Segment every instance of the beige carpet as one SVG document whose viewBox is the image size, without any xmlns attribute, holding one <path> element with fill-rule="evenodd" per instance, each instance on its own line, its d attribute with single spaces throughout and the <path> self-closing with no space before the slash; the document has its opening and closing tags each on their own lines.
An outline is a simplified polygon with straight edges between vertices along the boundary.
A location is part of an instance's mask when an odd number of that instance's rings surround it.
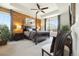
<svg viewBox="0 0 79 59">
<path fill-rule="evenodd" d="M 0 56 L 41 56 L 41 47 L 45 45 L 46 44 L 50 43 L 52 39 L 48 39 L 36 45 L 31 41 L 29 40 L 22 40 L 18 41 L 8 42 L 8 44 L 4 46 L 0 46 Z"/>
</svg>

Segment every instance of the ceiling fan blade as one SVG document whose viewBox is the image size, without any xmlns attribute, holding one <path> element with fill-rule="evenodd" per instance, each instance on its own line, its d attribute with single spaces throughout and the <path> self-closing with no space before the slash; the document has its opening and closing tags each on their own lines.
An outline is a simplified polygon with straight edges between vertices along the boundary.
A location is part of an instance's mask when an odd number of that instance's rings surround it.
<svg viewBox="0 0 79 59">
<path fill-rule="evenodd" d="M 33 10 L 39 10 L 37 9 L 30 9 Z"/>
<path fill-rule="evenodd" d="M 39 10 L 40 8 L 40 6 L 37 2 L 37 6 Z"/>
<path fill-rule="evenodd" d="M 46 12 L 42 11 L 40 11 L 44 13 Z"/>
<path fill-rule="evenodd" d="M 44 10 L 49 8 L 47 7 L 43 7 L 45 8 L 41 8 L 41 10 Z"/>
<path fill-rule="evenodd" d="M 37 15 L 39 11 L 37 11 L 36 13 Z"/>
</svg>

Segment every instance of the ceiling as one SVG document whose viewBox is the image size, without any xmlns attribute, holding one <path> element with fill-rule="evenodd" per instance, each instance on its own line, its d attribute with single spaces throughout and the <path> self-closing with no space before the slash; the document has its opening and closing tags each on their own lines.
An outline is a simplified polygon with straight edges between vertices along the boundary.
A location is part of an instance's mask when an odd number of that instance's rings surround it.
<svg viewBox="0 0 79 59">
<path fill-rule="evenodd" d="M 41 8 L 46 7 L 47 7 L 49 8 L 45 10 L 44 9 L 45 13 L 39 12 L 38 14 L 38 18 L 42 19 L 40 18 L 47 18 L 45 17 L 49 18 L 47 17 L 52 17 L 63 13 L 67 11 L 68 9 L 69 4 L 65 3 L 56 3 L 58 4 L 54 3 L 37 3 L 39 4 Z M 3 4 L 5 3 L 1 3 L 0 5 L 7 8 L 12 9 L 16 11 L 20 12 L 24 14 L 29 15 L 33 17 L 37 16 L 35 15 L 36 11 L 34 10 L 30 10 L 33 8 L 37 9 L 36 3 L 8 3 L 10 4 L 7 3 Z"/>
</svg>

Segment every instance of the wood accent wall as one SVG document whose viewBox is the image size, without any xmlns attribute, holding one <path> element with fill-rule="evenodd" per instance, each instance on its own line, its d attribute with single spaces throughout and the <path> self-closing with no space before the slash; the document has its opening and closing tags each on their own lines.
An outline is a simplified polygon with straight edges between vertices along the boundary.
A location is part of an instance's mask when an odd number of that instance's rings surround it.
<svg viewBox="0 0 79 59">
<path fill-rule="evenodd" d="M 0 6 L 0 11 L 9 13 L 9 9 L 8 9 L 1 7 Z"/>
<path fill-rule="evenodd" d="M 24 20 L 26 17 L 26 16 L 20 13 L 13 11 L 12 15 L 13 17 L 12 16 L 13 20 L 13 33 L 22 33 L 23 32 L 22 25 L 24 25 Z"/>
<path fill-rule="evenodd" d="M 37 30 L 41 30 L 41 20 L 39 19 L 37 19 L 37 24 L 35 20 L 35 22 L 37 25 Z"/>
<path fill-rule="evenodd" d="M 14 30 L 13 28 L 13 33 L 22 33 L 23 32 L 23 28 L 18 28 L 17 30 L 17 25 L 18 27 L 22 27 L 22 25 L 25 25 L 25 18 L 33 18 L 27 15 L 22 14 L 14 11 L 12 17 L 13 15 L 13 26 Z M 37 29 L 39 29 L 40 31 L 41 27 L 41 20 L 39 18 L 37 21 Z M 36 22 L 35 21 L 35 23 L 36 23 Z"/>
</svg>

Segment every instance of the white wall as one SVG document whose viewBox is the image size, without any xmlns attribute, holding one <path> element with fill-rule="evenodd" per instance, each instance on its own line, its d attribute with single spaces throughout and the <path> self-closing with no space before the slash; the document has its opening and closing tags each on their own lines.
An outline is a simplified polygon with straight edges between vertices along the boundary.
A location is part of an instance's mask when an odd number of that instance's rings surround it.
<svg viewBox="0 0 79 59">
<path fill-rule="evenodd" d="M 61 13 L 60 20 L 60 27 L 62 27 L 62 25 L 66 25 L 70 26 L 69 23 L 69 11 L 66 12 L 62 14 Z"/>
<path fill-rule="evenodd" d="M 79 21 L 79 3 L 77 3 L 76 6 L 76 21 Z"/>
</svg>

